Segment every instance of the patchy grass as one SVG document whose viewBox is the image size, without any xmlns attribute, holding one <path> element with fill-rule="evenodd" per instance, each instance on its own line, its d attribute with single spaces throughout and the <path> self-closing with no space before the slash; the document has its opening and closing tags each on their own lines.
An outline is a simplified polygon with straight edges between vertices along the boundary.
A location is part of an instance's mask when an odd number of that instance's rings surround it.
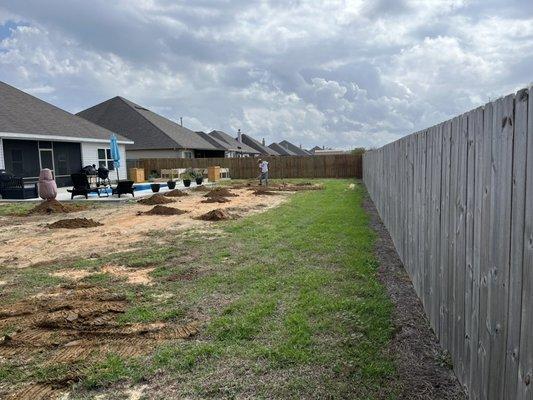
<svg viewBox="0 0 533 400">
<path fill-rule="evenodd" d="M 11 203 L 0 203 L 0 216 L 11 215 L 24 215 L 28 214 L 29 210 L 33 208 L 36 203 L 28 202 L 15 202 Z"/>
<path fill-rule="evenodd" d="M 370 399 L 395 397 L 386 383 L 395 377 L 395 367 L 386 352 L 392 333 L 390 318 L 392 306 L 377 278 L 377 264 L 373 256 L 374 236 L 361 205 L 364 189 L 357 183 L 354 191 L 348 188 L 348 180 L 326 180 L 325 190 L 296 193 L 283 206 L 241 220 L 218 223 L 216 232 L 188 231 L 177 235 L 169 233 L 147 238 L 146 250 L 106 255 L 101 258 L 47 266 L 39 271 L 18 272 L 10 278 L 26 283 L 24 292 L 28 294 L 58 283 L 58 278 L 49 279 L 44 276 L 57 269 L 71 267 L 95 270 L 107 262 L 134 268 L 157 267 L 151 274 L 154 284 L 150 286 L 134 286 L 112 279 L 106 274 L 93 275 L 83 280 L 126 295 L 132 307 L 120 316 L 120 323 L 200 320 L 200 333 L 194 340 L 165 343 L 147 357 L 125 358 L 112 354 L 98 364 L 79 364 L 83 379 L 75 388 L 71 398 L 90 398 L 93 389 L 116 394 L 122 382 L 158 382 L 156 394 L 162 398 L 223 398 L 246 397 L 273 398 L 347 398 Z M 0 377 L 14 383 L 21 380 L 16 368 L 4 369 L 0 364 Z M 24 380 L 47 376 L 36 366 L 26 366 Z"/>
</svg>

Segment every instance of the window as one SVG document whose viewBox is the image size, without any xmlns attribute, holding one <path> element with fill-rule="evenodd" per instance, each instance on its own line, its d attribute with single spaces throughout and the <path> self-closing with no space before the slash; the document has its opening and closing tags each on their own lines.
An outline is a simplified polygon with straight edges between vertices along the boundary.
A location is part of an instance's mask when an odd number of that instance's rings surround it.
<svg viewBox="0 0 533 400">
<path fill-rule="evenodd" d="M 111 156 L 111 154 L 110 149 L 98 149 L 98 167 L 104 167 L 111 171 L 112 170 L 114 170 L 114 162 Z"/>
<path fill-rule="evenodd" d="M 23 155 L 22 150 L 16 149 L 12 149 L 11 151 L 12 165 L 13 173 L 16 174 L 23 174 L 24 171 L 23 166 Z"/>
<path fill-rule="evenodd" d="M 185 158 L 192 159 L 193 157 L 193 152 L 191 151 L 184 151 L 182 152 L 183 158 Z"/>
</svg>

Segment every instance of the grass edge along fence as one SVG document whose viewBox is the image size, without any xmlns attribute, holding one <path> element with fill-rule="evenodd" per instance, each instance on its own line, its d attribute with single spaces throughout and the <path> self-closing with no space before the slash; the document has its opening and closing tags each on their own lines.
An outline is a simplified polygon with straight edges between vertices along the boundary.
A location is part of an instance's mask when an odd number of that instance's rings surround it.
<svg viewBox="0 0 533 400">
<path fill-rule="evenodd" d="M 456 376 L 467 389 L 471 399 L 533 399 L 533 98 L 533 88 L 524 89 L 430 128 L 410 135 L 364 155 L 364 181 L 371 196 L 420 297 L 430 322 L 442 345 L 451 355 Z"/>
<path fill-rule="evenodd" d="M 343 154 L 341 155 L 299 156 L 282 156 L 268 157 L 264 156 L 260 158 L 269 162 L 269 178 L 362 178 L 362 154 Z M 186 168 L 204 168 L 217 165 L 221 167 L 230 169 L 230 176 L 235 179 L 250 179 L 257 178 L 259 174 L 258 163 L 259 157 L 242 157 L 240 158 L 196 158 L 190 159 L 170 158 L 127 160 L 128 168 L 144 168 L 146 178 L 153 170 L 160 174 L 161 169 Z"/>
</svg>

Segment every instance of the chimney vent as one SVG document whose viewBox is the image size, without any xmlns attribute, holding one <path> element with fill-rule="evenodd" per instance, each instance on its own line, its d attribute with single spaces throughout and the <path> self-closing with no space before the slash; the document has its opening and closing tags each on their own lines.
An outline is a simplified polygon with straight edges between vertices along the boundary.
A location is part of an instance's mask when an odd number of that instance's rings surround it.
<svg viewBox="0 0 533 400">
<path fill-rule="evenodd" d="M 238 142 L 242 143 L 242 138 L 241 129 L 238 129 L 238 134 L 237 138 Z"/>
<path fill-rule="evenodd" d="M 262 141 L 262 145 L 265 146 L 266 145 L 265 140 L 265 138 L 263 138 Z"/>
<path fill-rule="evenodd" d="M 183 126 L 183 117 L 180 117 L 180 126 L 184 127 Z"/>
</svg>

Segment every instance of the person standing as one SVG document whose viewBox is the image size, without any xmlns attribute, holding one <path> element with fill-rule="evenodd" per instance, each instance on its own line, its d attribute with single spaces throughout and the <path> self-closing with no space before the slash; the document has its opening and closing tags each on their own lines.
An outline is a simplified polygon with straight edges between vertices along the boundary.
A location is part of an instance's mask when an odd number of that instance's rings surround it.
<svg viewBox="0 0 533 400">
<path fill-rule="evenodd" d="M 262 185 L 263 179 L 265 182 L 265 186 L 268 186 L 268 162 L 265 160 L 259 160 L 260 177 L 259 182 L 260 186 Z"/>
</svg>

